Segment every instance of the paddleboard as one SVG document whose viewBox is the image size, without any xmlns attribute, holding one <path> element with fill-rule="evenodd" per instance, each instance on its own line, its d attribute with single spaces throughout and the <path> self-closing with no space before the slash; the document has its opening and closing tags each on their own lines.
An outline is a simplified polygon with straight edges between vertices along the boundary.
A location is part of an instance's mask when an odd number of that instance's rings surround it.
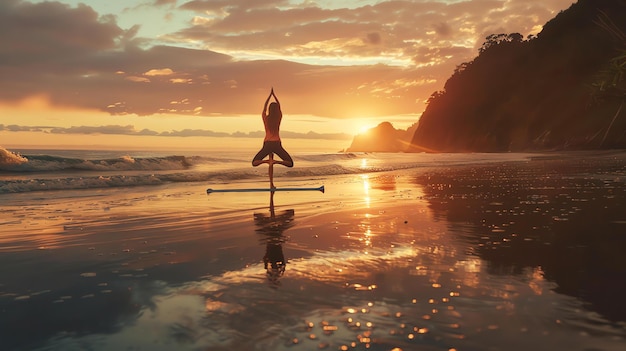
<svg viewBox="0 0 626 351">
<path fill-rule="evenodd" d="M 323 193 L 325 190 L 323 185 L 319 187 L 293 187 L 271 188 L 252 188 L 230 189 L 212 189 L 210 188 L 206 190 L 207 194 L 216 193 L 226 193 L 249 192 L 269 192 L 292 191 L 319 191 Z"/>
</svg>

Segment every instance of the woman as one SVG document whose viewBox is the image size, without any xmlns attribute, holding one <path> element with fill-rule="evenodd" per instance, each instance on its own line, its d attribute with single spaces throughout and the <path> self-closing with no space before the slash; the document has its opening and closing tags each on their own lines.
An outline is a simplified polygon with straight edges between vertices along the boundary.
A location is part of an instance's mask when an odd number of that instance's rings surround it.
<svg viewBox="0 0 626 351">
<path fill-rule="evenodd" d="M 262 149 L 255 155 L 252 161 L 252 165 L 256 167 L 263 163 L 268 163 L 270 166 L 270 178 L 273 178 L 271 173 L 273 164 L 280 164 L 289 167 L 293 167 L 293 161 L 290 155 L 282 146 L 279 134 L 279 130 L 282 117 L 282 113 L 279 102 L 272 88 L 270 93 L 264 105 L 262 115 L 266 134 L 264 140 Z M 273 160 L 272 154 L 278 155 L 281 159 L 281 161 L 277 161 Z M 268 110 L 268 103 L 273 96 L 275 101 L 270 104 Z M 271 156 L 269 160 L 263 160 L 267 155 Z M 271 186 L 273 187 L 273 181 Z"/>
</svg>

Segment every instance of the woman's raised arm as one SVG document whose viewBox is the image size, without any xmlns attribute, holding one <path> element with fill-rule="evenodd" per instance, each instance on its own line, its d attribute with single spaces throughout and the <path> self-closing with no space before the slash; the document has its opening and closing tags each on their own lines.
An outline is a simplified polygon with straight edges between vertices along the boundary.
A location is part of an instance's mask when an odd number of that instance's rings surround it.
<svg viewBox="0 0 626 351">
<path fill-rule="evenodd" d="M 267 110 L 270 99 L 272 97 L 273 93 L 273 88 L 272 91 L 268 96 L 264 104 L 263 110 L 262 112 L 262 116 L 265 117 L 266 117 L 267 113 Z"/>
</svg>

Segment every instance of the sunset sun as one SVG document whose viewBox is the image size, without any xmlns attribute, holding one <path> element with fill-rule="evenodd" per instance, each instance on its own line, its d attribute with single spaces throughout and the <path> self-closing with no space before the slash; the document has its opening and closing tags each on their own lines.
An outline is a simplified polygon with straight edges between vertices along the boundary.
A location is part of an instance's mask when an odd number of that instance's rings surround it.
<svg viewBox="0 0 626 351">
<path fill-rule="evenodd" d="M 368 132 L 372 127 L 372 126 L 368 124 L 369 125 L 362 125 L 358 128 L 359 134 L 364 134 Z"/>
<path fill-rule="evenodd" d="M 372 121 L 366 118 L 359 118 L 361 119 L 356 119 L 353 126 L 353 133 L 356 134 L 366 134 L 368 131 L 376 126 L 376 124 Z"/>
</svg>

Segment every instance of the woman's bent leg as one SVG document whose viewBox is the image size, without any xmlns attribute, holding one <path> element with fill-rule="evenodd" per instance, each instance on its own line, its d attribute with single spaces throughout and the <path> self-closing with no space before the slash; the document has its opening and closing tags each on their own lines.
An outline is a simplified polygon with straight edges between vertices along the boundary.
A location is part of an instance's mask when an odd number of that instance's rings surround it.
<svg viewBox="0 0 626 351">
<path fill-rule="evenodd" d="M 281 159 L 284 166 L 291 167 L 294 165 L 293 160 L 287 151 L 280 145 L 275 152 Z"/>
<path fill-rule="evenodd" d="M 271 151 L 267 150 L 264 143 L 263 147 L 254 157 L 252 161 L 252 165 L 256 167 L 263 163 L 263 159 L 270 154 Z"/>
</svg>

